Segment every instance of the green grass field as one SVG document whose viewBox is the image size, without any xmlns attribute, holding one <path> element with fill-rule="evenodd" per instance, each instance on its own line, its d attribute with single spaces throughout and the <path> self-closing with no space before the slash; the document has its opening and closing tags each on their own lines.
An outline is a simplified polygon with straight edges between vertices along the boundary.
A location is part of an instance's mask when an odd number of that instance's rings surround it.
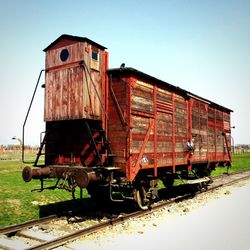
<svg viewBox="0 0 250 250">
<path fill-rule="evenodd" d="M 6 160 L 0 160 L 0 228 L 9 225 L 23 222 L 28 220 L 35 219 L 53 212 L 59 211 L 64 206 L 75 206 L 75 202 L 65 202 L 72 200 L 71 193 L 64 190 L 48 190 L 41 192 L 31 192 L 32 189 L 40 188 L 40 181 L 33 181 L 26 183 L 23 181 L 21 176 L 23 165 L 20 161 L 9 158 Z M 250 168 L 250 154 L 233 155 L 233 165 L 229 170 L 230 173 L 241 169 Z M 218 168 L 213 173 L 213 175 L 218 175 L 226 172 L 226 168 Z M 85 192 L 84 194 L 85 198 L 87 195 Z"/>
</svg>

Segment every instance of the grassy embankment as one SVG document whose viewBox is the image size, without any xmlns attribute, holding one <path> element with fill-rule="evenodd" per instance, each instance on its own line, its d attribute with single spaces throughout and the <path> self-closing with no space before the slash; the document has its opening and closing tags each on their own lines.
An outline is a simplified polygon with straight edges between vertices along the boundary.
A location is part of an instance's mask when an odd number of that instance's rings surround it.
<svg viewBox="0 0 250 250">
<path fill-rule="evenodd" d="M 22 178 L 22 169 L 25 165 L 16 159 L 19 158 L 12 155 L 8 156 L 5 155 L 0 161 L 0 228 L 9 225 L 20 223 L 29 220 L 35 219 L 54 212 L 59 212 L 60 208 L 67 206 L 73 207 L 76 203 L 72 202 L 64 202 L 72 200 L 71 192 L 68 192 L 64 190 L 48 190 L 41 192 L 31 192 L 31 190 L 40 188 L 40 180 L 35 180 L 25 184 Z M 30 161 L 35 159 L 30 155 L 26 155 L 26 160 Z M 50 183 L 50 186 L 54 186 L 55 182 L 54 180 Z M 85 198 L 87 194 L 85 191 L 84 196 Z"/>
<path fill-rule="evenodd" d="M 32 181 L 26 184 L 22 179 L 21 174 L 23 165 L 17 160 L 11 160 L 9 157 L 8 160 L 0 160 L 0 228 L 9 225 L 23 222 L 29 220 L 38 218 L 49 212 L 49 210 L 58 210 L 64 206 L 74 206 L 75 203 L 71 202 L 64 202 L 72 199 L 71 193 L 63 190 L 49 190 L 42 192 L 31 192 L 32 189 L 40 188 L 40 181 Z M 250 154 L 233 155 L 233 166 L 229 170 L 230 173 L 241 169 L 250 168 Z M 213 175 L 218 175 L 226 172 L 226 168 L 218 168 L 213 173 Z M 87 193 L 84 193 L 84 197 L 86 197 Z"/>
</svg>

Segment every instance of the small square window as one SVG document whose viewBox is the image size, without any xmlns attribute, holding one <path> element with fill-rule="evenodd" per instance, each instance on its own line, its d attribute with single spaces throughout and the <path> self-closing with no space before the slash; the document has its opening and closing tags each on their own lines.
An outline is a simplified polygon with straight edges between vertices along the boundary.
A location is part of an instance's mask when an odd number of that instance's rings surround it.
<svg viewBox="0 0 250 250">
<path fill-rule="evenodd" d="M 92 59 L 96 60 L 97 62 L 98 60 L 98 52 L 96 51 L 92 51 Z"/>
</svg>

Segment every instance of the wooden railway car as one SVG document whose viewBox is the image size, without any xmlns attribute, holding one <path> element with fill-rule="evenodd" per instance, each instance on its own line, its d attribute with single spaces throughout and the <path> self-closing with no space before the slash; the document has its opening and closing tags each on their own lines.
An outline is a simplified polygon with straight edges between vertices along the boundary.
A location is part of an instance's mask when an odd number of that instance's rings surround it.
<svg viewBox="0 0 250 250">
<path fill-rule="evenodd" d="M 23 171 L 23 177 L 26 182 L 32 179 L 41 179 L 41 190 L 45 189 L 44 184 L 44 178 L 56 178 L 57 182 L 53 188 L 63 188 L 70 191 L 74 194 L 76 187 L 87 189 L 91 196 L 98 200 L 109 199 L 116 201 L 134 199 L 143 210 L 157 197 L 157 181 L 162 180 L 166 187 L 170 188 L 175 178 L 181 178 L 184 183 L 205 185 L 210 182 L 210 172 L 218 165 L 231 165 L 231 135 L 230 116 L 231 110 L 137 70 L 133 68 L 122 67 L 114 69 L 108 69 L 108 53 L 105 47 L 85 38 L 66 35 L 62 35 L 45 49 L 46 55 L 45 104 L 44 114 L 46 125 L 46 132 L 33 168 L 25 167 Z M 45 147 L 45 165 L 38 166 L 39 159 Z"/>
</svg>

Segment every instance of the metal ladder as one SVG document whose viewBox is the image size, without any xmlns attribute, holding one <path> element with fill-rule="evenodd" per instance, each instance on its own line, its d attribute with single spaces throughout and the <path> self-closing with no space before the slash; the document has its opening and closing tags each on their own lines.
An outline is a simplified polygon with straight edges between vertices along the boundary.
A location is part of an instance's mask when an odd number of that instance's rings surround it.
<svg viewBox="0 0 250 250">
<path fill-rule="evenodd" d="M 106 131 L 101 128 L 91 128 L 88 122 L 85 119 L 84 123 L 88 137 L 90 141 L 90 144 L 95 153 L 96 158 L 97 158 L 100 165 L 101 166 L 105 167 L 108 166 L 113 165 L 113 157 L 115 157 L 115 156 L 112 152 L 110 145 L 110 142 L 107 140 L 106 135 Z M 96 135 L 97 132 L 97 137 Z M 97 146 L 100 145 L 99 147 Z"/>
<path fill-rule="evenodd" d="M 26 162 L 24 158 L 24 153 L 25 145 L 24 141 L 25 137 L 25 128 L 26 124 L 33 102 L 37 89 L 38 85 L 40 81 L 40 79 L 42 75 L 42 73 L 46 70 L 43 70 L 45 69 L 41 70 L 34 90 L 31 101 L 27 112 L 26 115 L 23 125 L 22 130 L 22 162 L 25 163 L 29 163 L 31 162 Z"/>
</svg>

